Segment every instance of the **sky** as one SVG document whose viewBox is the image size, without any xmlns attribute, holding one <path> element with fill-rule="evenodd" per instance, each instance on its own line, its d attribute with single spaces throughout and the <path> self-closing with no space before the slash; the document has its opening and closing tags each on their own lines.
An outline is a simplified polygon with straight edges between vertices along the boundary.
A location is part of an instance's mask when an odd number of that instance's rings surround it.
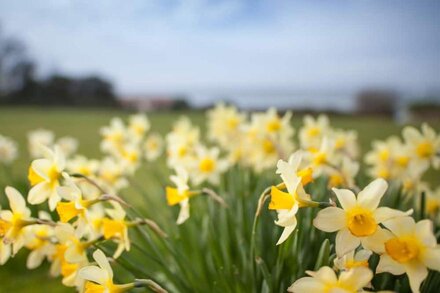
<svg viewBox="0 0 440 293">
<path fill-rule="evenodd" d="M 329 1 L 305 0 L 301 1 L 261 0 L 190 0 L 186 1 L 168 0 L 31 0 L 0 1 L 0 21 L 4 32 L 22 39 L 28 46 L 29 52 L 37 61 L 42 75 L 59 72 L 77 75 L 99 73 L 110 79 L 122 95 L 157 93 L 175 93 L 202 90 L 215 92 L 217 90 L 274 92 L 305 91 L 354 91 L 368 87 L 380 87 L 420 93 L 440 89 L 440 1 L 420 0 L 343 0 Z"/>
</svg>

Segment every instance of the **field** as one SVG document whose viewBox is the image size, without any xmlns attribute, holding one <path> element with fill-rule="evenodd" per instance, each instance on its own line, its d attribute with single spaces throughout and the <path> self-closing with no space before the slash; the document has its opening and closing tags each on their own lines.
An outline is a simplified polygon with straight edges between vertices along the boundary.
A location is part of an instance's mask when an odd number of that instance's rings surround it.
<svg viewBox="0 0 440 293">
<path fill-rule="evenodd" d="M 99 145 L 100 137 L 98 132 L 100 127 L 107 124 L 113 116 L 127 117 L 130 113 L 121 111 L 58 109 L 7 108 L 0 108 L 0 134 L 11 137 L 20 144 L 20 159 L 13 165 L 13 176 L 12 180 L 5 175 L 0 177 L 1 196 L 3 197 L 3 187 L 12 182 L 22 190 L 26 190 L 24 182 L 29 162 L 26 147 L 26 135 L 28 131 L 38 128 L 44 128 L 54 131 L 58 137 L 66 135 L 73 136 L 80 141 L 79 152 L 88 157 L 100 157 Z M 25 269 L 25 252 L 21 251 L 17 256 L 0 269 L 0 292 L 73 292 L 73 289 L 68 289 L 60 285 L 58 280 L 54 280 L 49 277 L 47 265 L 33 271 Z M 161 172 L 152 174 L 152 169 L 147 167 L 140 169 L 137 174 L 137 182 L 142 182 L 142 186 L 133 186 L 124 192 L 126 197 L 130 197 L 131 202 L 139 205 L 148 201 L 148 207 L 144 210 L 149 216 L 158 212 L 154 209 L 155 205 L 165 206 L 163 197 L 164 193 L 162 184 L 168 180 L 163 174 L 168 174 L 163 159 L 157 163 Z M 335 116 L 331 118 L 331 123 L 336 127 L 351 129 L 358 131 L 362 152 L 368 151 L 371 141 L 375 139 L 383 139 L 393 134 L 399 134 L 402 128 L 386 118 L 356 117 Z M 200 112 L 168 112 L 164 113 L 150 113 L 149 117 L 152 123 L 152 129 L 163 134 L 170 130 L 172 122 L 181 115 L 188 115 L 194 123 L 203 127 L 204 114 Z M 139 189 L 149 189 L 151 193 L 157 193 L 157 199 L 142 199 L 139 195 Z M 294 115 L 293 122 L 294 126 L 297 130 L 302 122 L 302 117 Z M 433 181 L 435 173 L 427 174 Z M 434 127 L 438 132 L 440 128 L 438 122 Z M 164 213 L 169 213 L 168 209 Z"/>
</svg>

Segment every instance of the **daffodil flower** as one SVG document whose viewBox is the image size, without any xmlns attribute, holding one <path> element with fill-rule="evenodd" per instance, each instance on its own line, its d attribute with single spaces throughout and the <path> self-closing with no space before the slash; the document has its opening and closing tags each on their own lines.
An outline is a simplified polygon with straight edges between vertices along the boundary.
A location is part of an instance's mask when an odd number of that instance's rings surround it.
<svg viewBox="0 0 440 293">
<path fill-rule="evenodd" d="M 335 267 L 339 270 L 349 270 L 356 267 L 364 267 L 368 268 L 369 266 L 368 260 L 372 254 L 372 251 L 363 249 L 360 250 L 356 252 L 354 250 L 348 253 L 341 257 L 335 258 L 334 263 Z"/>
<path fill-rule="evenodd" d="M 115 293 L 122 293 L 134 288 L 135 283 L 123 284 L 119 285 L 113 283 L 113 271 L 104 253 L 100 250 L 96 250 L 93 254 L 94 259 L 99 266 L 87 266 L 80 269 L 79 273 L 79 277 L 86 280 L 84 288 L 84 293 L 94 293 L 98 292 Z"/>
<path fill-rule="evenodd" d="M 113 209 L 106 209 L 106 213 L 111 217 L 109 218 L 106 217 L 102 219 L 102 227 L 103 235 L 105 239 L 112 239 L 118 242 L 118 246 L 113 256 L 114 258 L 118 258 L 124 250 L 129 251 L 130 249 L 130 241 L 128 233 L 128 224 L 125 219 L 126 213 L 119 203 L 115 202 L 111 202 Z"/>
<path fill-rule="evenodd" d="M 428 124 L 424 123 L 421 128 L 423 130 L 420 132 L 413 127 L 408 126 L 403 130 L 402 134 L 405 140 L 406 144 L 410 146 L 412 150 L 414 155 L 419 159 L 421 163 L 432 163 L 433 167 L 437 169 L 440 167 L 440 158 L 439 154 L 440 148 L 440 136 L 435 133 L 434 129 L 429 126 Z"/>
<path fill-rule="evenodd" d="M 413 292 L 419 292 L 420 285 L 428 274 L 428 268 L 433 270 L 440 271 L 440 247 L 433 232 L 433 226 L 431 220 L 422 220 L 416 223 L 412 217 L 400 217 L 399 218 L 391 219 L 382 223 L 387 228 L 391 231 L 382 243 L 384 249 L 377 267 L 377 273 L 388 272 L 394 275 L 400 275 L 406 273 L 409 279 L 410 287 Z"/>
<path fill-rule="evenodd" d="M 33 205 L 40 204 L 49 199 L 49 207 L 51 211 L 55 210 L 57 204 L 60 200 L 60 197 L 57 192 L 57 187 L 60 186 L 61 174 L 65 167 L 65 157 L 57 146 L 53 151 L 45 147 L 45 152 L 46 158 L 34 160 L 30 165 L 28 178 L 32 187 L 28 195 L 28 202 Z"/>
<path fill-rule="evenodd" d="M 361 292 L 363 288 L 368 285 L 373 277 L 373 273 L 369 268 L 363 267 L 356 267 L 340 273 L 339 277 L 337 277 L 334 271 L 330 267 L 324 266 L 315 272 L 311 271 L 305 272 L 311 277 L 304 277 L 299 279 L 288 288 L 288 292 L 299 293 L 322 292 L 342 292 L 346 293 L 353 292 Z"/>
<path fill-rule="evenodd" d="M 276 245 L 278 245 L 284 242 L 294 230 L 297 224 L 296 215 L 299 208 L 306 206 L 305 202 L 310 202 L 310 196 L 306 194 L 301 184 L 302 177 L 297 176 L 297 170 L 301 161 L 301 153 L 297 153 L 291 158 L 290 163 L 280 160 L 277 165 L 277 172 L 281 177 L 288 192 L 284 192 L 273 186 L 271 190 L 271 201 L 269 205 L 269 210 L 276 210 L 278 214 L 278 219 L 275 224 L 284 228 L 283 232 Z"/>
<path fill-rule="evenodd" d="M 180 205 L 180 210 L 177 221 L 178 225 L 182 224 L 189 218 L 190 214 L 189 198 L 194 195 L 196 195 L 189 190 L 188 182 L 189 178 L 188 172 L 184 168 L 180 167 L 175 167 L 176 175 L 172 175 L 170 178 L 172 182 L 175 184 L 176 188 L 172 187 L 166 187 L 166 196 L 168 205 L 172 206 L 178 204 Z"/>
<path fill-rule="evenodd" d="M 145 141 L 143 145 L 144 153 L 146 159 L 151 162 L 159 158 L 163 151 L 163 147 L 164 143 L 163 139 L 159 134 L 155 133 L 150 133 L 152 134 L 149 134 Z"/>
<path fill-rule="evenodd" d="M 332 188 L 335 193 L 342 208 L 334 207 L 329 207 L 324 209 L 319 212 L 313 222 L 314 226 L 319 229 L 326 232 L 333 232 L 338 231 L 336 238 L 336 251 L 338 258 L 355 249 L 361 244 L 365 248 L 379 253 L 382 249 L 380 240 L 385 237 L 385 233 L 379 224 L 392 218 L 404 216 L 412 213 L 412 210 L 404 212 L 385 207 L 378 207 L 380 201 L 387 189 L 388 185 L 386 181 L 382 179 L 376 179 L 364 188 L 357 196 L 350 190 Z"/>
<path fill-rule="evenodd" d="M 0 210 L 0 238 L 5 245 L 12 243 L 12 254 L 14 255 L 22 248 L 25 243 L 24 233 L 24 229 L 28 226 L 36 223 L 34 219 L 31 218 L 31 211 L 26 207 L 26 203 L 22 195 L 14 188 L 9 186 L 4 189 L 9 202 L 10 210 Z M 5 252 L 8 248 L 4 248 Z"/>
<path fill-rule="evenodd" d="M 87 261 L 87 257 L 86 252 L 87 252 L 87 248 L 93 245 L 94 241 L 86 241 L 82 240 L 82 235 L 80 234 L 82 231 L 75 230 L 72 225 L 66 224 L 58 224 L 55 228 L 55 235 L 59 241 L 59 243 L 65 246 L 65 250 L 64 257 L 67 263 L 82 263 Z"/>
</svg>

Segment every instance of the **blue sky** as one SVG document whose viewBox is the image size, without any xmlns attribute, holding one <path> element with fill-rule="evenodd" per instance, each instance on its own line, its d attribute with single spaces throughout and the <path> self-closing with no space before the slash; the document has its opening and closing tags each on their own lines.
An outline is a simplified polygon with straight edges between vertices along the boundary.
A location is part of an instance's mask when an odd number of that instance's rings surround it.
<svg viewBox="0 0 440 293">
<path fill-rule="evenodd" d="M 198 89 L 210 89 L 329 90 L 333 89 L 354 90 L 370 86 L 390 87 L 405 91 L 422 92 L 440 88 L 440 1 L 368 0 L 315 1 L 247 0 L 240 1 L 222 0 L 192 0 L 188 1 L 166 0 L 88 0 L 20 0 L 10 1 L 0 0 L 0 19 L 5 32 L 22 38 L 28 45 L 29 51 L 39 63 L 41 75 L 55 71 L 76 74 L 102 73 L 114 82 L 119 93 L 126 94 L 183 92 Z"/>
</svg>

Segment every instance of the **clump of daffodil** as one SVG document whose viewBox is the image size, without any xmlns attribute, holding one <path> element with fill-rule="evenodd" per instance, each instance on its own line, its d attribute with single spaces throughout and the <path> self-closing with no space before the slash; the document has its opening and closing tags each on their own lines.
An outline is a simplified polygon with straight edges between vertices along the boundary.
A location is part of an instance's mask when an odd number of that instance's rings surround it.
<svg viewBox="0 0 440 293">
<path fill-rule="evenodd" d="M 405 216 L 413 211 L 404 212 L 385 207 L 379 207 L 380 201 L 387 189 L 388 185 L 386 181 L 382 179 L 376 179 L 359 192 L 357 196 L 350 190 L 332 188 L 342 208 L 330 207 L 324 209 L 319 212 L 313 222 L 314 226 L 319 229 L 326 232 L 333 232 L 338 231 L 336 238 L 336 255 L 340 257 L 351 251 L 355 250 L 361 243 L 364 248 L 374 251 L 381 251 L 380 241 L 386 234 L 379 224 L 392 218 Z"/>
<path fill-rule="evenodd" d="M 369 284 L 373 277 L 373 273 L 369 268 L 363 267 L 355 267 L 349 270 L 341 272 L 339 276 L 329 267 L 325 266 L 315 272 L 311 271 L 305 272 L 311 277 L 305 277 L 301 278 L 295 282 L 288 288 L 288 292 L 299 293 L 322 292 L 363 292 L 363 288 Z"/>
<path fill-rule="evenodd" d="M 40 204 L 48 200 L 50 210 L 55 210 L 57 204 L 61 199 L 57 192 L 57 189 L 60 185 L 60 181 L 62 178 L 61 174 L 65 167 L 65 157 L 57 146 L 53 151 L 45 147 L 45 158 L 34 160 L 29 168 L 28 178 L 32 187 L 29 192 L 28 198 L 28 202 L 33 205 Z"/>
<path fill-rule="evenodd" d="M 427 276 L 429 269 L 440 271 L 440 249 L 433 231 L 433 225 L 431 220 L 422 220 L 416 223 L 412 217 L 399 217 L 383 222 L 384 226 L 391 231 L 381 240 L 382 250 L 382 254 L 376 270 L 377 273 L 388 272 L 394 275 L 400 275 L 406 273 L 408 277 L 412 292 L 420 292 L 420 285 Z"/>
</svg>

